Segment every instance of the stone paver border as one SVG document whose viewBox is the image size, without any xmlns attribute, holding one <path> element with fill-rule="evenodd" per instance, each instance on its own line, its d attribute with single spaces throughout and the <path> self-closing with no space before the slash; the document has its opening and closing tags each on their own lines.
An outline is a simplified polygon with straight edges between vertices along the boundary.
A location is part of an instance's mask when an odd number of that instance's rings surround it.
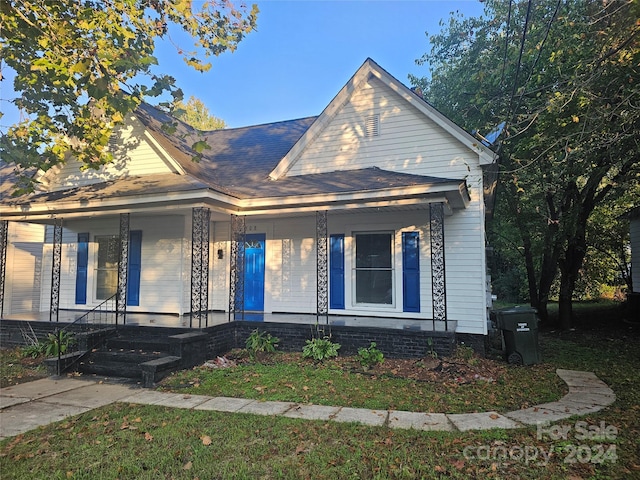
<svg viewBox="0 0 640 480">
<path fill-rule="evenodd" d="M 0 439 L 23 433 L 31 429 L 114 402 L 167 406 L 177 408 L 280 416 L 302 419 L 344 422 L 356 422 L 364 425 L 432 431 L 460 431 L 521 428 L 528 425 L 544 424 L 578 415 L 584 415 L 598 411 L 612 404 L 616 398 L 615 393 L 592 372 L 557 369 L 557 374 L 568 385 L 569 393 L 557 401 L 506 413 L 488 412 L 453 414 L 374 410 L 358 408 L 301 404 L 291 402 L 263 401 L 248 399 L 158 392 L 119 384 L 109 384 L 81 379 L 44 379 L 0 390 Z"/>
</svg>

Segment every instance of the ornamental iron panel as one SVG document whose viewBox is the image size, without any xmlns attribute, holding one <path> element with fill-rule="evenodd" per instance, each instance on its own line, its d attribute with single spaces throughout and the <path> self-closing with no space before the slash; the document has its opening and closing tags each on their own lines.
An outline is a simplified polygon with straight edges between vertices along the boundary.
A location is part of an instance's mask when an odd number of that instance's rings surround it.
<svg viewBox="0 0 640 480">
<path fill-rule="evenodd" d="M 316 211 L 316 251 L 317 273 L 317 324 L 322 318 L 328 325 L 328 239 L 327 216 L 327 211 Z"/>
<path fill-rule="evenodd" d="M 229 321 L 239 319 L 244 319 L 244 283 L 245 277 L 244 273 L 245 259 L 246 221 L 244 216 L 231 215 L 231 244 L 230 267 L 230 282 L 229 305 Z"/>
<path fill-rule="evenodd" d="M 120 214 L 119 245 L 118 274 L 118 283 L 116 297 L 116 325 L 118 325 L 121 319 L 123 326 L 126 321 L 127 291 L 129 255 L 130 223 L 130 214 Z"/>
<path fill-rule="evenodd" d="M 432 203 L 430 206 L 430 234 L 431 256 L 432 290 L 433 321 L 445 321 L 445 328 L 447 320 L 446 295 L 445 254 L 444 219 L 444 207 L 443 203 Z"/>
<path fill-rule="evenodd" d="M 4 297 L 6 269 L 6 265 L 8 242 L 8 221 L 3 219 L 0 223 L 0 318 L 3 314 L 4 302 Z"/>
<path fill-rule="evenodd" d="M 51 296 L 50 294 L 50 321 L 55 320 L 57 322 L 59 319 L 60 282 L 61 272 L 61 251 L 63 227 L 62 226 L 63 222 L 62 218 L 54 219 L 53 232 L 52 265 Z"/>
<path fill-rule="evenodd" d="M 202 328 L 203 320 L 206 328 L 208 325 L 208 300 L 209 266 L 210 230 L 210 209 L 202 207 L 192 208 L 192 229 L 191 272 L 191 302 L 190 327 L 193 327 L 194 319 L 198 321 L 198 328 Z"/>
</svg>

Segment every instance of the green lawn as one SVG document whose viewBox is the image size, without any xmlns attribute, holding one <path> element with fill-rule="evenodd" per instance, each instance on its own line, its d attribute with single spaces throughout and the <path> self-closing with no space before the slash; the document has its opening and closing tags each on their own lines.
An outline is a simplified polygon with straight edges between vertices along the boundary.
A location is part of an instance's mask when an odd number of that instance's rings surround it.
<svg viewBox="0 0 640 480">
<path fill-rule="evenodd" d="M 623 327 L 614 332 L 605 329 L 596 331 L 542 334 L 543 354 L 549 368 L 567 368 L 593 371 L 613 388 L 619 398 L 611 407 L 599 413 L 556 423 L 571 429 L 566 439 L 538 438 L 536 428 L 465 433 L 435 433 L 394 430 L 328 422 L 294 420 L 285 418 L 171 409 L 157 406 L 112 405 L 0 442 L 0 471 L 3 478 L 21 479 L 58 478 L 124 479 L 299 478 L 328 479 L 359 478 L 475 478 L 627 479 L 640 478 L 640 345 L 638 332 Z M 581 439 L 577 429 L 576 420 L 584 421 L 587 427 L 613 426 L 616 430 L 615 438 Z M 548 459 L 541 455 L 552 450 L 554 454 Z M 536 370 L 525 366 L 520 373 Z"/>
<path fill-rule="evenodd" d="M 0 388 L 22 383 L 45 377 L 46 375 L 46 369 L 42 364 L 42 358 L 38 359 L 34 359 L 30 357 L 24 357 L 20 348 L 12 348 L 10 349 L 2 349 L 0 352 Z"/>
<path fill-rule="evenodd" d="M 493 381 L 473 380 L 468 383 L 461 383 L 449 378 L 441 382 L 431 382 L 400 378 L 384 373 L 380 375 L 365 374 L 358 372 L 357 366 L 330 361 L 319 366 L 306 359 L 297 358 L 291 359 L 291 354 L 283 355 L 287 362 L 279 362 L 277 353 L 271 357 L 273 363 L 240 365 L 234 368 L 217 370 L 201 367 L 177 373 L 163 381 L 161 390 L 216 396 L 242 397 L 263 400 L 273 400 L 387 410 L 388 409 L 428 412 L 465 413 L 488 410 L 507 411 L 556 400 L 565 393 L 566 387 L 549 364 L 537 365 L 527 368 L 505 365 L 499 360 L 500 371 L 481 372 L 487 377 L 497 376 Z"/>
</svg>

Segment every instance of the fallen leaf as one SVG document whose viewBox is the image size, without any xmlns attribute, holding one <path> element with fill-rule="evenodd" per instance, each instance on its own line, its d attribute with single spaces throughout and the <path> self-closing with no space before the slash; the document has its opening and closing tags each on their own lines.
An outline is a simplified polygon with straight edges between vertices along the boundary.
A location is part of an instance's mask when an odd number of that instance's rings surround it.
<svg viewBox="0 0 640 480">
<path fill-rule="evenodd" d="M 201 438 L 203 445 L 207 446 L 212 444 L 212 440 L 210 436 L 203 436 Z"/>
<path fill-rule="evenodd" d="M 145 431 L 144 437 L 146 441 L 150 441 L 153 440 L 153 436 L 150 433 L 146 432 Z"/>
<path fill-rule="evenodd" d="M 183 469 L 186 470 L 190 470 L 192 467 L 192 463 L 193 462 L 189 461 L 185 464 L 184 463 Z"/>
<path fill-rule="evenodd" d="M 308 391 L 309 389 L 309 387 L 305 385 L 305 386 L 302 387 L 304 391 Z"/>
<path fill-rule="evenodd" d="M 490 413 L 490 418 L 494 420 L 498 419 L 499 417 L 500 416 L 494 413 L 492 413 L 491 415 Z"/>
<path fill-rule="evenodd" d="M 134 422 L 139 423 L 142 421 L 141 418 L 142 417 L 137 417 L 134 421 Z"/>
</svg>

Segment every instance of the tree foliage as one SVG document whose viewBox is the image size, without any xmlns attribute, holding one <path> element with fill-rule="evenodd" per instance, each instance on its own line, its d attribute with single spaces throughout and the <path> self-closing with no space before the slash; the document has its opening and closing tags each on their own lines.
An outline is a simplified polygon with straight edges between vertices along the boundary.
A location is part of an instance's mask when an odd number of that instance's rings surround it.
<svg viewBox="0 0 640 480">
<path fill-rule="evenodd" d="M 225 121 L 211 114 L 209 110 L 201 100 L 195 97 L 191 96 L 187 102 L 179 101 L 175 103 L 174 116 L 198 130 L 205 131 L 224 129 L 226 125 Z"/>
<path fill-rule="evenodd" d="M 587 228 L 595 208 L 616 202 L 623 192 L 638 185 L 640 172 L 639 144 L 640 112 L 640 45 L 640 4 L 634 1 L 568 0 L 519 1 L 487 0 L 484 17 L 466 19 L 454 13 L 440 33 L 430 37 L 432 50 L 418 61 L 432 67 L 432 78 L 411 78 L 415 84 L 421 86 L 435 106 L 468 129 L 486 132 L 504 121 L 505 127 L 499 148 L 501 158 L 498 214 L 501 231 L 495 233 L 517 239 L 517 254 L 525 267 L 530 300 L 546 317 L 546 307 L 556 275 L 560 273 L 560 316 L 563 326 L 570 327 L 572 298 L 588 248 Z"/>
<path fill-rule="evenodd" d="M 206 57 L 234 50 L 242 39 L 256 27 L 258 6 L 237 8 L 227 0 L 198 2 L 187 0 L 59 0 L 3 0 L 0 5 L 0 45 L 2 49 L 1 67 L 9 66 L 15 73 L 14 89 L 19 96 L 12 102 L 26 115 L 26 119 L 1 132 L 0 153 L 4 161 L 16 164 L 19 172 L 25 173 L 34 167 L 46 170 L 64 161 L 71 154 L 83 163 L 86 168 L 96 168 L 112 159 L 105 148 L 113 127 L 117 125 L 147 97 L 182 99 L 182 93 L 171 76 L 154 73 L 152 67 L 158 63 L 153 54 L 156 40 L 170 38 L 170 29 L 181 29 L 193 37 L 194 45 L 189 50 L 176 47 L 186 64 L 204 73 L 211 67 Z M 23 175 L 21 189 L 26 192 L 34 188 L 27 175 Z M 173 101 L 167 101 L 166 107 L 171 109 Z"/>
</svg>

